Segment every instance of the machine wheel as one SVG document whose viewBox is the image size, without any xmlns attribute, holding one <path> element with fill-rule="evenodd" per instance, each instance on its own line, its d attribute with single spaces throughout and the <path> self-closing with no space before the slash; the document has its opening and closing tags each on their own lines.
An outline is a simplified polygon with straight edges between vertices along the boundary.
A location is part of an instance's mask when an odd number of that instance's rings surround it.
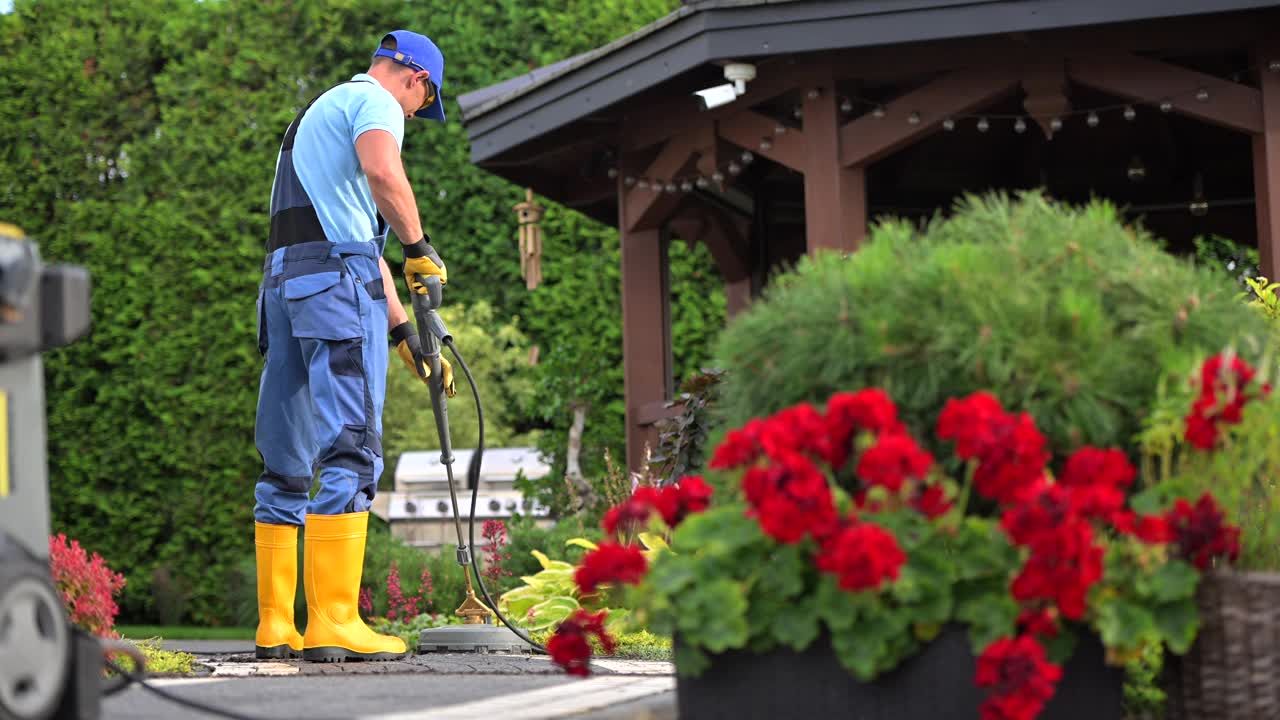
<svg viewBox="0 0 1280 720">
<path fill-rule="evenodd" d="M 17 563 L 0 561 L 0 720 L 46 720 L 57 710 L 66 688 L 71 650 L 71 637 L 61 602 L 47 578 L 47 569 L 20 559 Z"/>
</svg>

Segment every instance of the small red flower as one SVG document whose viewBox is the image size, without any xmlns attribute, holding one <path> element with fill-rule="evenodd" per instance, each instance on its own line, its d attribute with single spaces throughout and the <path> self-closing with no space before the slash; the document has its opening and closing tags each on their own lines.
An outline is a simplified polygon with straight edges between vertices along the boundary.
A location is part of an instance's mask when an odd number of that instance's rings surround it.
<svg viewBox="0 0 1280 720">
<path fill-rule="evenodd" d="M 939 416 L 936 433 L 940 440 L 956 440 L 956 453 L 959 458 L 967 460 L 977 457 L 980 452 L 992 443 L 991 426 L 994 421 L 1004 416 L 1005 413 L 998 399 L 986 392 L 976 392 L 962 399 L 949 398 Z"/>
<path fill-rule="evenodd" d="M 1021 612 L 1017 621 L 1017 625 L 1029 634 L 1050 637 L 1056 637 L 1059 631 L 1055 614 L 1051 608 L 1043 609 L 1025 609 Z"/>
<path fill-rule="evenodd" d="M 810 534 L 820 537 L 834 527 L 837 517 L 827 479 L 807 457 L 796 453 L 787 453 L 765 466 L 758 465 L 748 469 L 743 478 L 743 489 L 748 501 L 752 506 L 751 515 L 757 519 L 765 533 L 782 543 L 796 543 Z"/>
<path fill-rule="evenodd" d="M 1219 354 L 1210 358 L 1202 365 L 1200 373 L 1200 394 L 1186 418 L 1185 439 L 1194 446 L 1206 450 L 1213 449 L 1217 441 L 1220 423 L 1235 424 L 1242 420 L 1244 406 L 1255 396 L 1245 392 L 1245 387 L 1254 379 L 1256 372 L 1248 363 L 1234 355 Z M 1264 385 L 1260 393 L 1267 396 L 1270 392 L 1270 385 Z"/>
<path fill-rule="evenodd" d="M 900 426 L 895 405 L 884 389 L 871 388 L 853 392 L 836 393 L 828 400 L 825 419 L 827 428 L 828 446 L 827 462 L 836 470 L 842 469 L 848 460 L 856 435 L 860 432 L 868 432 L 879 435 L 897 430 Z"/>
<path fill-rule="evenodd" d="M 867 589 L 878 589 L 887 580 L 895 580 L 899 575 L 900 569 L 907 559 L 893 535 L 873 524 L 862 522 L 848 525 L 828 538 L 815 558 L 816 565 L 822 571 L 838 576 L 840 588 L 855 591 Z"/>
<path fill-rule="evenodd" d="M 1165 515 L 1172 541 L 1177 546 L 1180 556 L 1205 571 L 1215 558 L 1225 558 L 1231 561 L 1237 560 L 1239 552 L 1239 528 L 1226 523 L 1224 514 L 1217 506 L 1211 494 L 1205 493 L 1194 506 L 1180 498 Z"/>
<path fill-rule="evenodd" d="M 669 526 L 673 528 L 689 515 L 705 511 L 709 507 L 713 489 L 699 476 L 685 476 L 679 480 L 676 485 L 665 488 L 664 492 L 674 497 L 677 510 L 673 516 L 666 519 Z"/>
<path fill-rule="evenodd" d="M 1038 533 L 1030 543 L 1031 554 L 1011 587 L 1012 596 L 1021 603 L 1040 600 L 1053 601 L 1063 617 L 1076 621 L 1084 616 L 1088 591 L 1103 575 L 1103 549 L 1093 543 L 1092 527 L 1086 522 L 1077 518 L 1070 518 L 1052 532 Z"/>
<path fill-rule="evenodd" d="M 1120 488 L 1128 487 L 1136 476 L 1136 471 L 1122 451 L 1117 449 L 1101 449 L 1091 446 L 1084 446 L 1072 454 L 1067 460 L 1059 480 L 1062 485 L 1074 487 L 1084 487 L 1098 484 Z"/>
<path fill-rule="evenodd" d="M 575 613 L 561 623 L 547 644 L 547 649 L 553 661 L 564 668 L 569 675 L 585 676 L 589 675 L 589 660 L 592 654 L 592 649 L 589 640 L 592 635 L 598 638 L 606 654 L 613 654 L 617 642 L 606 631 L 603 624 L 607 616 L 607 610 L 601 610 L 594 614 L 579 608 Z"/>
<path fill-rule="evenodd" d="M 657 489 L 649 486 L 643 486 L 637 488 L 628 499 L 610 509 L 605 515 L 602 521 L 602 528 L 611 535 L 617 532 L 633 532 L 644 528 L 647 524 L 652 513 L 658 509 L 660 493 Z"/>
<path fill-rule="evenodd" d="M 780 411 L 766 420 L 766 427 L 756 440 L 768 458 L 775 460 L 798 453 L 825 459 L 829 454 L 825 420 L 810 403 L 801 403 Z"/>
<path fill-rule="evenodd" d="M 918 487 L 910 502 L 912 507 L 931 519 L 935 519 L 951 511 L 952 503 L 946 499 L 944 488 L 939 485 L 931 485 L 926 487 Z"/>
<path fill-rule="evenodd" d="M 1016 501 L 1020 493 L 1026 490 L 1042 477 L 1050 454 L 1045 448 L 1047 439 L 1038 431 L 1029 413 L 994 417 L 989 422 L 988 432 L 989 442 L 978 452 L 979 463 L 974 475 L 974 488 L 983 496 L 1006 504 Z"/>
<path fill-rule="evenodd" d="M 975 681 L 978 686 L 993 688 L 993 693 L 981 706 L 981 720 L 1033 720 L 1053 694 L 1055 686 L 1061 677 L 1061 669 L 1048 661 L 1043 647 L 1030 636 L 1023 635 L 1013 639 L 1003 638 L 994 642 L 986 648 L 978 659 Z"/>
<path fill-rule="evenodd" d="M 647 570 L 647 561 L 641 550 L 634 546 L 626 546 L 611 542 L 604 542 L 584 556 L 580 565 L 575 572 L 574 580 L 583 594 L 592 593 L 598 585 L 611 583 L 637 584 L 642 580 Z"/>
<path fill-rule="evenodd" d="M 758 439 L 764 428 L 765 422 L 759 418 L 750 420 L 743 428 L 731 430 L 714 452 L 708 466 L 714 469 L 731 469 L 745 467 L 755 462 L 760 454 Z"/>
<path fill-rule="evenodd" d="M 864 452 L 858 461 L 856 473 L 865 483 L 882 486 L 892 493 L 897 493 L 908 478 L 921 479 L 926 476 L 933 463 L 932 456 L 920 448 L 908 434 L 887 434 L 879 437 L 876 444 Z"/>
</svg>

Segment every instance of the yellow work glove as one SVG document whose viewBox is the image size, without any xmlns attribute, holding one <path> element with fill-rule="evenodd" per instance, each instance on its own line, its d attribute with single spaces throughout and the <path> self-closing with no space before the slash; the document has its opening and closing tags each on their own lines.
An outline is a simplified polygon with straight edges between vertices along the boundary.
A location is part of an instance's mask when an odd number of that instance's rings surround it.
<svg viewBox="0 0 1280 720">
<path fill-rule="evenodd" d="M 392 330 L 390 334 L 396 345 L 397 353 L 408 368 L 425 383 L 429 382 L 431 371 L 428 361 L 422 354 L 420 338 L 411 322 L 405 321 Z M 448 361 L 441 355 L 440 360 L 443 377 L 443 385 L 446 396 L 451 398 L 456 395 L 456 390 L 453 371 Z"/>
<path fill-rule="evenodd" d="M 444 264 L 434 249 L 429 243 L 429 239 L 425 236 L 415 243 L 403 246 L 404 258 L 404 273 L 410 292 L 420 294 L 427 294 L 427 288 L 414 277 L 434 275 L 439 277 L 442 285 L 447 284 L 447 271 Z"/>
</svg>

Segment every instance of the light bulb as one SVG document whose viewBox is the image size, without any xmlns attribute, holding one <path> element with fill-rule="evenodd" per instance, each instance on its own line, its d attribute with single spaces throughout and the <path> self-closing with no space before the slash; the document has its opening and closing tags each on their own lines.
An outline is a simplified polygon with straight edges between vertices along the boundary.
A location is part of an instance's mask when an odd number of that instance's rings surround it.
<svg viewBox="0 0 1280 720">
<path fill-rule="evenodd" d="M 1023 118 L 1019 117 L 1015 121 L 1013 128 L 1017 133 L 1021 134 L 1025 132 L 1027 128 L 1026 122 Z"/>
<path fill-rule="evenodd" d="M 644 179 L 638 180 L 636 185 L 637 189 L 643 190 L 648 189 L 649 185 L 648 181 Z"/>
<path fill-rule="evenodd" d="M 1126 170 L 1127 178 L 1133 182 L 1142 182 L 1146 176 L 1146 168 L 1140 157 L 1135 155 L 1132 159 Z"/>
<path fill-rule="evenodd" d="M 1197 101 L 1203 102 L 1207 102 L 1210 98 L 1209 91 L 1205 88 L 1201 88 L 1197 90 L 1195 97 L 1196 97 Z"/>
<path fill-rule="evenodd" d="M 989 121 L 984 117 L 978 120 L 977 125 L 977 129 L 981 132 L 985 133 L 989 128 Z"/>
<path fill-rule="evenodd" d="M 610 179 L 614 179 L 617 177 L 618 173 L 617 169 L 612 167 L 607 170 L 607 175 Z"/>
<path fill-rule="evenodd" d="M 1132 106 L 1126 106 L 1123 112 L 1123 116 L 1125 120 L 1130 121 L 1134 120 L 1136 116 L 1136 112 Z"/>
<path fill-rule="evenodd" d="M 774 130 L 774 134 L 778 136 L 785 134 L 787 130 L 786 126 L 780 124 L 776 124 Z"/>
<path fill-rule="evenodd" d="M 841 112 L 846 113 L 846 114 L 851 112 L 853 108 L 853 103 L 848 99 L 846 98 L 841 101 L 840 108 Z"/>
<path fill-rule="evenodd" d="M 687 193 L 693 191 L 693 184 L 687 180 L 682 180 L 680 187 L 681 191 Z"/>
<path fill-rule="evenodd" d="M 772 142 L 767 138 L 765 138 L 760 141 L 759 146 L 762 151 L 769 151 L 772 147 Z"/>
<path fill-rule="evenodd" d="M 1097 127 L 1100 122 L 1100 118 L 1096 112 L 1090 112 L 1087 117 L 1086 122 L 1089 127 Z"/>
<path fill-rule="evenodd" d="M 740 157 L 743 164 L 750 164 L 754 159 L 754 155 L 749 151 L 743 151 Z"/>
<path fill-rule="evenodd" d="M 953 131 L 955 127 L 955 122 L 953 118 L 948 117 L 943 121 L 942 125 L 945 131 Z"/>
<path fill-rule="evenodd" d="M 911 125 L 918 125 L 921 121 L 921 117 L 919 113 L 913 111 L 908 117 L 907 122 Z"/>
<path fill-rule="evenodd" d="M 1059 118 L 1056 117 L 1051 119 L 1050 126 L 1052 131 L 1056 132 L 1061 130 L 1063 126 L 1063 121 Z"/>
<path fill-rule="evenodd" d="M 703 189 L 707 188 L 710 184 L 708 179 L 705 177 L 699 176 L 695 182 L 696 187 Z"/>
<path fill-rule="evenodd" d="M 1171 111 L 1173 107 L 1172 102 L 1166 99 L 1161 101 L 1159 105 L 1159 109 L 1163 112 L 1167 113 Z"/>
<path fill-rule="evenodd" d="M 624 179 L 624 185 L 627 187 L 631 187 L 635 186 L 636 182 L 635 178 L 631 176 L 626 176 Z"/>
<path fill-rule="evenodd" d="M 872 112 L 873 116 L 877 118 L 881 118 L 885 116 L 886 112 L 885 108 L 881 105 L 876 105 Z"/>
<path fill-rule="evenodd" d="M 803 116 L 803 110 L 800 106 L 796 106 L 793 111 L 793 117 L 800 120 Z"/>
<path fill-rule="evenodd" d="M 669 193 L 675 193 L 678 189 L 677 185 L 673 182 L 668 182 L 665 187 L 666 191 Z"/>
<path fill-rule="evenodd" d="M 723 182 L 725 178 L 724 174 L 718 171 L 712 174 L 712 181 L 718 184 Z"/>
<path fill-rule="evenodd" d="M 730 162 L 727 168 L 730 175 L 736 176 L 740 173 L 742 169 L 740 165 L 736 162 Z"/>
</svg>

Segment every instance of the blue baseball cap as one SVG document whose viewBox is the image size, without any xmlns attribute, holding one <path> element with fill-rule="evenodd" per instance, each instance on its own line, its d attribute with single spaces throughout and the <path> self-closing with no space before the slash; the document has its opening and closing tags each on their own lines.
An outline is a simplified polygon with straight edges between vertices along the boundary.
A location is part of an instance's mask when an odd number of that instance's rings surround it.
<svg viewBox="0 0 1280 720">
<path fill-rule="evenodd" d="M 390 50 L 379 47 L 374 51 L 374 57 L 388 57 L 394 62 L 407 66 L 417 71 L 428 71 L 435 90 L 436 100 L 426 108 L 415 112 L 415 116 L 445 122 L 445 117 L 441 87 L 443 83 L 444 65 L 443 55 L 437 46 L 426 36 L 406 30 L 395 30 L 382 37 L 380 45 L 389 37 L 396 39 L 397 50 Z"/>
</svg>

